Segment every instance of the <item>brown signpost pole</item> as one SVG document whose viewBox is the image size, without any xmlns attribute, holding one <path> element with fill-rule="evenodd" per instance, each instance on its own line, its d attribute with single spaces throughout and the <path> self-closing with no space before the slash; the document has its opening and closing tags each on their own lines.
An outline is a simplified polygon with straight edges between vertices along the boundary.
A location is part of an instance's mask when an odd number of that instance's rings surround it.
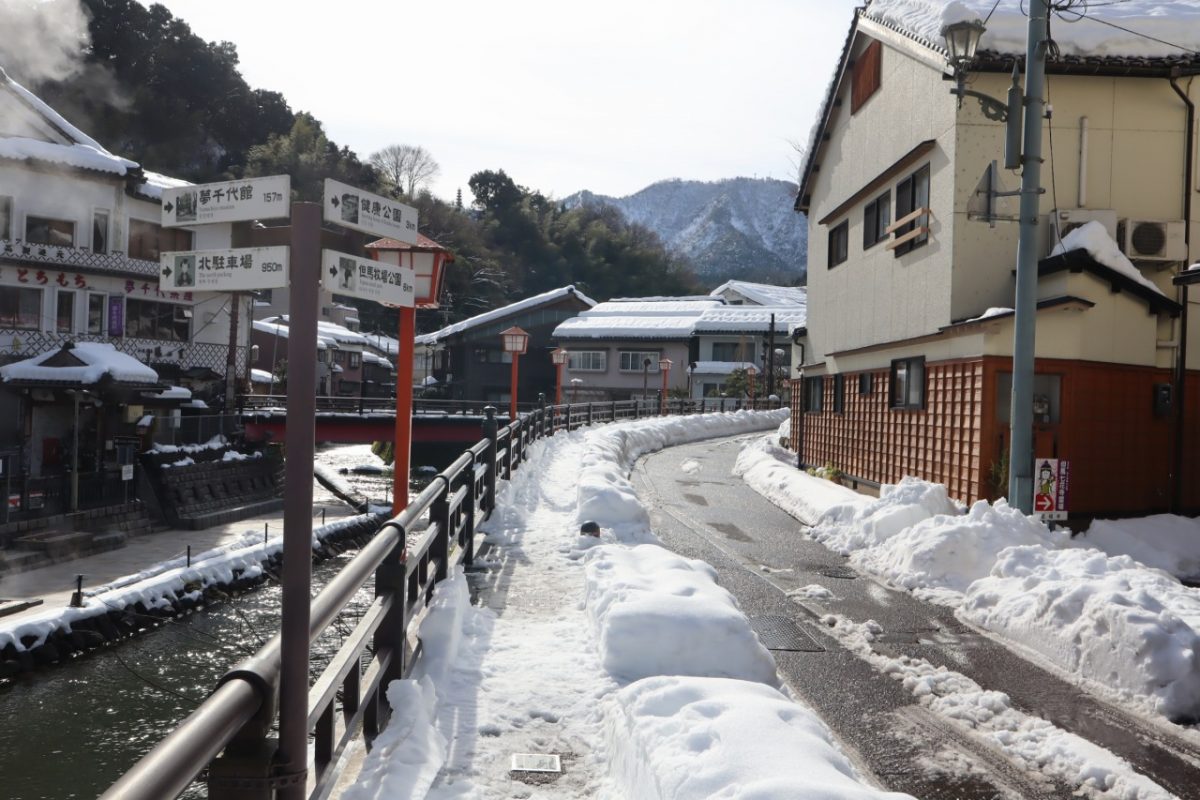
<svg viewBox="0 0 1200 800">
<path fill-rule="evenodd" d="M 278 790 L 278 800 L 301 800 L 306 796 L 307 750 L 307 704 L 309 688 L 309 652 L 313 470 L 315 446 L 315 354 L 317 350 L 318 287 L 320 282 L 322 209 L 319 204 L 292 203 L 291 232 L 291 268 L 288 340 L 288 379 L 285 479 L 280 695 L 280 725 L 277 776 L 285 785 Z"/>
</svg>

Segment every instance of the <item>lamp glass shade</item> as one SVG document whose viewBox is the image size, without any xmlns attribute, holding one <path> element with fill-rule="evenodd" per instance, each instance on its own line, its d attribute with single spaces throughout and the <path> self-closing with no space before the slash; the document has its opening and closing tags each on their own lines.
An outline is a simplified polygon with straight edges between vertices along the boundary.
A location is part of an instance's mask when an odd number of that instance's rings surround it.
<svg viewBox="0 0 1200 800">
<path fill-rule="evenodd" d="M 569 354 L 565 349 L 559 348 L 551 352 L 552 363 L 556 365 L 563 365 L 567 363 Z"/>
<path fill-rule="evenodd" d="M 981 38 L 986 29 L 979 19 L 973 20 L 964 20 L 949 24 L 943 27 L 941 32 L 945 41 L 949 63 L 957 67 L 964 65 L 974 59 Z"/>
<path fill-rule="evenodd" d="M 513 327 L 501 332 L 504 352 L 516 354 L 525 354 L 528 343 L 529 334 L 519 327 Z"/>
<path fill-rule="evenodd" d="M 670 371 L 673 362 L 669 359 L 663 358 L 658 361 L 659 370 L 664 371 Z"/>
</svg>

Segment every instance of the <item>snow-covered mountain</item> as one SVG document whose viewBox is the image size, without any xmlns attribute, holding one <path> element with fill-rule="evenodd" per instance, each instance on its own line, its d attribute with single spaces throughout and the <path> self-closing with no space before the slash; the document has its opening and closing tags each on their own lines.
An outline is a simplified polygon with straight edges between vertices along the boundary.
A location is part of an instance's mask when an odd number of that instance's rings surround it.
<svg viewBox="0 0 1200 800">
<path fill-rule="evenodd" d="M 677 179 L 657 182 L 630 196 L 617 198 L 581 191 L 563 200 L 568 207 L 596 203 L 616 207 L 631 221 L 655 231 L 667 246 L 690 259 L 699 278 L 714 286 L 730 278 L 790 285 L 806 277 L 807 221 L 793 209 L 796 187 L 794 183 L 773 179 L 735 178 L 714 182 L 689 181 Z"/>
</svg>

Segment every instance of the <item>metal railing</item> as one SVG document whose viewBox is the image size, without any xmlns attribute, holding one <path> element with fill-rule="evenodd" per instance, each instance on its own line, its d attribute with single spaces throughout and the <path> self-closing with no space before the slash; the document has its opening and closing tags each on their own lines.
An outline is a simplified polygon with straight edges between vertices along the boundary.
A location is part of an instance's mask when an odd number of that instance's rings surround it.
<svg viewBox="0 0 1200 800">
<path fill-rule="evenodd" d="M 510 478 L 526 459 L 529 446 L 540 438 L 584 425 L 648 417 L 664 410 L 675 415 L 754 407 L 778 408 L 779 402 L 708 401 L 626 401 L 540 407 L 500 428 L 494 408 L 487 408 L 484 438 L 466 450 L 378 533 L 312 601 L 309 636 L 310 647 L 373 576 L 375 599 L 309 691 L 307 725 L 313 746 L 304 797 L 315 800 L 329 797 L 345 765 L 348 745 L 361 734 L 369 742 L 382 730 L 390 714 L 384 694 L 390 681 L 408 676 L 421 646 L 411 647 L 408 627 L 430 601 L 435 587 L 459 562 L 469 565 L 474 561 L 476 527 L 495 507 L 497 481 Z M 274 771 L 272 729 L 276 721 L 280 670 L 280 638 L 277 634 L 255 655 L 235 666 L 201 705 L 105 793 L 101 800 L 160 800 L 177 797 L 206 770 L 210 800 L 267 800 L 286 787 L 298 788 L 298 776 L 280 776 Z M 405 541 L 426 514 L 429 522 L 409 548 Z"/>
<path fill-rule="evenodd" d="M 760 410 L 780 407 L 781 403 L 763 398 L 707 398 L 703 399 L 669 399 L 664 406 L 658 399 L 615 401 L 623 414 L 630 418 L 642 414 L 653 413 L 660 409 L 669 414 L 694 413 L 701 410 L 720 411 L 754 408 Z M 379 412 L 395 412 L 395 398 L 344 396 L 324 396 L 316 397 L 317 411 L 356 413 Z M 440 400 L 415 398 L 413 402 L 414 413 L 484 416 L 484 408 L 497 406 L 494 401 Z M 274 409 L 287 409 L 287 394 L 266 395 L 241 395 L 238 399 L 239 407 L 246 413 Z M 549 407 L 542 403 L 520 403 L 519 412 L 535 412 L 545 408 L 566 409 L 567 405 Z M 614 401 L 573 404 L 577 414 L 588 408 L 610 408 Z M 635 406 L 641 411 L 635 412 Z"/>
</svg>

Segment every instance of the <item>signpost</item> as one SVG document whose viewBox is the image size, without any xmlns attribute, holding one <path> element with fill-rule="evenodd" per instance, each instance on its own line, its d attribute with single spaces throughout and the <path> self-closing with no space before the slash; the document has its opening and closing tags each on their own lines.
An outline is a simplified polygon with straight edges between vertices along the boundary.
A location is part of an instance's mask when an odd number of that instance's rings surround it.
<svg viewBox="0 0 1200 800">
<path fill-rule="evenodd" d="M 165 227 L 192 226 L 203 224 L 286 218 L 290 215 L 291 187 L 290 176 L 283 175 L 163 189 L 161 225 Z"/>
<path fill-rule="evenodd" d="M 285 287 L 288 283 L 289 252 L 286 246 L 279 247 L 235 248 L 216 250 L 166 252 L 161 255 L 160 288 L 168 290 L 181 290 L 231 292 Z"/>
<path fill-rule="evenodd" d="M 371 259 L 364 259 L 327 249 L 323 251 L 322 276 L 324 287 L 330 292 L 368 300 L 395 307 L 413 308 L 415 304 L 415 274 L 412 269 Z"/>
<path fill-rule="evenodd" d="M 1059 521 L 1066 520 L 1068 515 L 1069 484 L 1069 461 L 1057 459 L 1039 459 L 1036 462 L 1033 503 L 1033 513 L 1044 521 Z"/>
<path fill-rule="evenodd" d="M 326 179 L 324 183 L 323 216 L 325 221 L 355 230 L 412 244 L 417 244 L 417 213 L 415 209 L 389 198 L 364 191 L 332 179 Z"/>
</svg>

